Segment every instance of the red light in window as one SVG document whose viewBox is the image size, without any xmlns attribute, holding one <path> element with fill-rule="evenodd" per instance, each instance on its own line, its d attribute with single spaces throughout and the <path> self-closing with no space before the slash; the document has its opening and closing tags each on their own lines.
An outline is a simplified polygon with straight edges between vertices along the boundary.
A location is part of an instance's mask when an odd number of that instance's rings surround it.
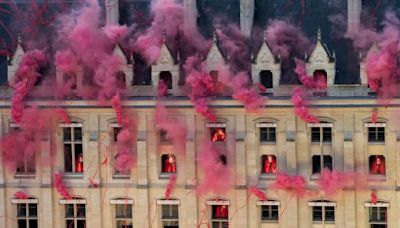
<svg viewBox="0 0 400 228">
<path fill-rule="evenodd" d="M 214 217 L 217 218 L 228 218 L 228 206 L 226 205 L 216 205 L 215 208 L 215 212 Z"/>
<path fill-rule="evenodd" d="M 221 128 L 217 128 L 213 130 L 212 137 L 212 142 L 225 141 L 226 139 L 225 129 Z"/>
<path fill-rule="evenodd" d="M 76 157 L 75 161 L 76 169 L 75 171 L 78 173 L 82 173 L 83 171 L 83 158 L 82 154 L 80 154 Z"/>
<path fill-rule="evenodd" d="M 382 156 L 374 156 L 370 165 L 370 170 L 371 174 L 385 174 L 385 158 Z"/>
<path fill-rule="evenodd" d="M 268 174 L 275 173 L 277 172 L 277 168 L 276 157 L 273 155 L 268 155 L 264 157 L 263 162 L 263 172 Z"/>
<path fill-rule="evenodd" d="M 176 161 L 175 156 L 170 154 L 171 155 L 166 156 L 163 162 L 163 172 L 168 173 L 176 173 Z"/>
</svg>

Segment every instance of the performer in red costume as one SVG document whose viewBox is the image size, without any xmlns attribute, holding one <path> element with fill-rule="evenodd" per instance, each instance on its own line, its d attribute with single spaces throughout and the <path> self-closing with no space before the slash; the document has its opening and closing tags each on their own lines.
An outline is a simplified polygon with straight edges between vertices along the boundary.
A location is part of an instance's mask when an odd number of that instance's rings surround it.
<svg viewBox="0 0 400 228">
<path fill-rule="evenodd" d="M 384 158 L 383 156 L 377 155 L 378 156 L 374 156 L 373 161 L 372 160 L 370 170 L 371 174 L 385 174 L 385 163 Z"/>
<path fill-rule="evenodd" d="M 214 217 L 217 218 L 228 218 L 228 206 L 226 205 L 216 205 L 215 208 L 215 212 Z"/>
<path fill-rule="evenodd" d="M 167 159 L 164 160 L 164 168 L 163 172 L 168 173 L 176 173 L 176 160 L 174 155 L 170 154 L 169 154 L 167 158 Z"/>
<path fill-rule="evenodd" d="M 76 170 L 74 170 L 78 173 L 82 173 L 83 171 L 83 156 L 81 152 L 76 158 L 75 161 Z"/>
<path fill-rule="evenodd" d="M 212 136 L 212 142 L 223 141 L 225 141 L 226 137 L 226 135 L 222 128 L 219 128 L 215 131 L 214 132 Z"/>
<path fill-rule="evenodd" d="M 263 169 L 264 173 L 268 174 L 272 174 L 277 172 L 277 167 L 276 160 L 275 156 L 271 155 L 267 155 L 267 159 L 264 159 L 263 165 Z"/>
</svg>

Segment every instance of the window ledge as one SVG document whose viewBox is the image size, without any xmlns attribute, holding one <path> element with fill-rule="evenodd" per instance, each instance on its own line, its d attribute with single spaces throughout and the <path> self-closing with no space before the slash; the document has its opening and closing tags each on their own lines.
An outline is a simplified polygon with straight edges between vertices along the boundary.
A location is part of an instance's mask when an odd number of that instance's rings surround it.
<svg viewBox="0 0 400 228">
<path fill-rule="evenodd" d="M 276 178 L 276 174 L 268 174 L 262 173 L 261 175 L 260 173 L 259 179 L 264 180 L 275 180 Z"/>
<path fill-rule="evenodd" d="M 33 172 L 32 174 L 28 173 L 27 174 L 21 173 L 16 173 L 14 176 L 15 179 L 33 179 L 35 178 L 35 174 Z"/>
<path fill-rule="evenodd" d="M 310 176 L 310 180 L 319 180 L 321 178 L 321 174 L 313 174 Z"/>
<path fill-rule="evenodd" d="M 130 179 L 130 175 L 128 174 L 113 174 L 113 179 Z"/>
<path fill-rule="evenodd" d="M 69 179 L 83 179 L 83 173 L 65 173 L 64 176 L 64 178 Z"/>
<path fill-rule="evenodd" d="M 160 173 L 159 178 L 160 179 L 170 179 L 171 174 L 172 175 L 176 175 L 176 173 Z"/>
<path fill-rule="evenodd" d="M 279 222 L 279 220 L 261 220 L 261 223 L 272 224 L 278 224 Z"/>
<path fill-rule="evenodd" d="M 369 174 L 367 178 L 368 181 L 375 182 L 382 182 L 386 181 L 386 175 L 379 175 Z"/>
<path fill-rule="evenodd" d="M 332 142 L 322 142 L 323 145 L 332 145 Z M 322 143 L 318 141 L 319 142 L 311 142 L 312 145 L 319 145 Z"/>
<path fill-rule="evenodd" d="M 276 145 L 277 144 L 276 141 L 273 141 L 269 142 L 259 142 L 260 145 Z"/>
<path fill-rule="evenodd" d="M 378 141 L 376 142 L 368 142 L 368 145 L 385 145 L 385 141 Z"/>
</svg>

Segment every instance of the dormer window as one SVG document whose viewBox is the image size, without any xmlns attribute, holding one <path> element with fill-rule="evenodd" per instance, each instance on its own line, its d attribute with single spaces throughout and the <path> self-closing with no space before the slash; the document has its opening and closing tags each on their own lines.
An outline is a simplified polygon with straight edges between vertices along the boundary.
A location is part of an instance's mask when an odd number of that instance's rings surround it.
<svg viewBox="0 0 400 228">
<path fill-rule="evenodd" d="M 313 78 L 318 88 L 323 89 L 327 88 L 327 74 L 325 70 L 315 70 L 313 73 Z"/>
<path fill-rule="evenodd" d="M 385 175 L 386 173 L 385 157 L 382 155 L 373 155 L 369 157 L 369 173 L 373 175 Z"/>
<path fill-rule="evenodd" d="M 266 89 L 270 89 L 273 88 L 273 79 L 272 72 L 268 70 L 262 70 L 264 71 L 260 71 L 259 76 L 259 80 L 261 85 L 265 87 Z"/>
<path fill-rule="evenodd" d="M 167 71 L 162 71 L 161 73 L 160 71 L 159 78 L 160 76 L 160 81 L 161 81 L 166 85 L 168 89 L 172 89 L 173 85 L 172 87 L 172 76 L 171 72 Z"/>
<path fill-rule="evenodd" d="M 124 72 L 120 71 L 119 70 L 116 74 L 117 84 L 117 88 L 121 89 L 125 89 L 126 87 L 126 76 Z"/>
</svg>

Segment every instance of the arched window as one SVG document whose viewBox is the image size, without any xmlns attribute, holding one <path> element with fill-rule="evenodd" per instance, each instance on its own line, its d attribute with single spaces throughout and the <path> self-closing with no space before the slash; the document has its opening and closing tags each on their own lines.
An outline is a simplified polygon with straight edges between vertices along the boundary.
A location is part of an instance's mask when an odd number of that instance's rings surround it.
<svg viewBox="0 0 400 228">
<path fill-rule="evenodd" d="M 384 175 L 386 174 L 386 170 L 385 157 L 382 155 L 371 155 L 369 158 L 369 173 L 375 175 Z"/>
<path fill-rule="evenodd" d="M 272 72 L 268 70 L 264 70 L 259 73 L 259 78 L 260 84 L 264 86 L 265 88 L 270 89 L 268 88 L 273 88 L 273 79 Z"/>
<path fill-rule="evenodd" d="M 314 80 L 317 84 L 319 88 L 326 88 L 327 86 L 327 74 L 325 70 L 316 70 L 313 72 L 313 76 Z"/>
<path fill-rule="evenodd" d="M 160 71 L 159 77 L 160 81 L 162 80 L 165 85 L 166 85 L 168 89 L 172 89 L 173 85 L 172 84 L 172 74 L 168 71 L 162 71 L 161 73 Z"/>
<path fill-rule="evenodd" d="M 124 72 L 120 71 L 119 70 L 116 74 L 117 84 L 117 88 L 121 89 L 125 89 L 126 87 L 126 76 Z"/>
</svg>

